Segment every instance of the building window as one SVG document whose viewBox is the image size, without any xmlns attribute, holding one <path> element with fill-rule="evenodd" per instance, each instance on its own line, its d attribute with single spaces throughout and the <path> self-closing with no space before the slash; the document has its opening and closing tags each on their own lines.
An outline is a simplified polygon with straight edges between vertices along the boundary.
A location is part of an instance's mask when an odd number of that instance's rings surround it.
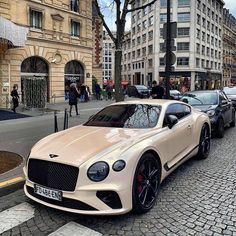
<svg viewBox="0 0 236 236">
<path fill-rule="evenodd" d="M 148 39 L 150 42 L 153 38 L 153 31 L 149 31 L 148 34 Z"/>
<path fill-rule="evenodd" d="M 77 0 L 71 0 L 70 7 L 71 5 L 71 11 L 78 12 L 79 12 L 79 1 Z"/>
<path fill-rule="evenodd" d="M 190 6 L 190 0 L 178 0 L 178 5 L 179 7 L 186 6 Z"/>
<path fill-rule="evenodd" d="M 149 45 L 148 48 L 148 53 L 151 54 L 153 53 L 153 45 Z"/>
<path fill-rule="evenodd" d="M 178 22 L 186 22 L 190 21 L 190 13 L 178 13 Z"/>
<path fill-rule="evenodd" d="M 189 65 L 189 58 L 187 57 L 181 57 L 177 58 L 177 65 L 183 66 L 188 65 Z"/>
<path fill-rule="evenodd" d="M 80 23 L 73 20 L 71 20 L 71 35 L 74 36 L 78 36 L 76 37 L 80 36 Z"/>
<path fill-rule="evenodd" d="M 161 13 L 160 16 L 160 23 L 164 23 L 167 22 L 167 14 L 165 13 Z"/>
<path fill-rule="evenodd" d="M 200 38 L 201 33 L 199 29 L 197 29 L 197 39 L 201 39 Z"/>
<path fill-rule="evenodd" d="M 34 10 L 31 9 L 30 12 L 30 27 L 40 29 L 42 28 L 42 12 Z"/>
<path fill-rule="evenodd" d="M 153 60 L 152 59 L 148 59 L 148 66 L 151 67 L 153 66 Z"/>
<path fill-rule="evenodd" d="M 196 52 L 199 53 L 200 53 L 200 44 L 197 43 L 196 46 Z"/>
<path fill-rule="evenodd" d="M 149 26 L 152 26 L 153 24 L 154 17 L 152 15 L 150 18 L 149 16 L 148 23 L 149 21 Z"/>
<path fill-rule="evenodd" d="M 146 29 L 147 27 L 147 22 L 148 21 L 144 20 L 142 26 L 143 24 L 143 29 Z"/>
<path fill-rule="evenodd" d="M 206 46 L 202 45 L 202 55 L 205 55 L 205 47 Z"/>
<path fill-rule="evenodd" d="M 160 66 L 164 66 L 165 64 L 164 58 L 160 58 Z"/>
<path fill-rule="evenodd" d="M 143 34 L 142 37 L 142 42 L 145 43 L 146 41 L 146 34 Z"/>
<path fill-rule="evenodd" d="M 185 36 L 189 36 L 190 28 L 186 28 L 188 27 L 184 28 L 178 28 L 178 32 L 177 30 L 178 34 L 178 37 Z"/>
<path fill-rule="evenodd" d="M 146 47 L 143 47 L 142 50 L 142 55 L 145 56 L 146 56 Z"/>
<path fill-rule="evenodd" d="M 188 51 L 189 49 L 189 42 L 180 42 L 178 43 L 177 44 L 177 50 L 180 51 Z"/>
<path fill-rule="evenodd" d="M 200 66 L 200 59 L 198 58 L 196 58 L 196 67 L 199 68 Z"/>
</svg>

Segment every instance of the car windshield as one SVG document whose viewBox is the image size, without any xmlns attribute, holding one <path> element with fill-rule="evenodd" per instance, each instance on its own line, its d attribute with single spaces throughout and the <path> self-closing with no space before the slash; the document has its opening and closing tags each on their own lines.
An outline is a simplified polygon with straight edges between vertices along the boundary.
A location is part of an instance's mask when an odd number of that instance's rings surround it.
<svg viewBox="0 0 236 236">
<path fill-rule="evenodd" d="M 231 87 L 233 88 L 228 87 L 224 87 L 224 89 L 223 89 L 226 94 L 229 95 L 236 95 L 236 87 Z"/>
<path fill-rule="evenodd" d="M 181 93 L 177 90 L 170 90 L 170 94 L 174 94 L 173 95 L 175 94 L 178 95 Z"/>
<path fill-rule="evenodd" d="M 123 104 L 119 105 L 112 105 L 105 108 L 92 117 L 89 121 L 84 124 L 86 126 L 111 127 L 122 128 L 138 128 L 142 129 L 155 127 L 157 123 L 160 115 L 161 107 L 155 105 L 155 106 L 147 104 Z"/>
<path fill-rule="evenodd" d="M 184 94 L 184 95 L 181 99 L 181 101 L 187 102 L 189 104 L 193 106 L 204 105 L 216 105 L 218 101 L 217 97 L 217 93 L 215 92 L 197 92 L 195 93 L 188 93 Z"/>
<path fill-rule="evenodd" d="M 136 85 L 136 88 L 139 90 L 148 90 L 146 86 L 142 85 Z"/>
</svg>

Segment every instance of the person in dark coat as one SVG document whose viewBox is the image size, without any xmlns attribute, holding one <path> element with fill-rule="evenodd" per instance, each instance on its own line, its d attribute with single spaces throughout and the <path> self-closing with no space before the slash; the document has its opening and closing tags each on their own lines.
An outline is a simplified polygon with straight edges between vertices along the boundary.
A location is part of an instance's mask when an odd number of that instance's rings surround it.
<svg viewBox="0 0 236 236">
<path fill-rule="evenodd" d="M 12 110 L 15 114 L 16 113 L 16 109 L 19 105 L 19 96 L 17 90 L 17 86 L 13 86 L 13 90 L 11 92 L 13 106 Z"/>
<path fill-rule="evenodd" d="M 76 86 L 73 82 L 70 86 L 69 97 L 69 102 L 70 108 L 69 113 L 71 118 L 72 114 L 72 107 L 75 106 L 76 115 L 79 115 L 78 110 L 78 99 L 79 95 L 77 91 Z"/>
<path fill-rule="evenodd" d="M 101 88 L 99 84 L 97 83 L 96 82 L 95 87 L 96 99 L 99 100 L 101 100 Z"/>
<path fill-rule="evenodd" d="M 152 86 L 151 95 L 153 99 L 162 99 L 164 95 L 165 90 L 164 89 L 162 86 L 157 84 L 157 81 L 153 81 L 152 84 Z"/>
</svg>

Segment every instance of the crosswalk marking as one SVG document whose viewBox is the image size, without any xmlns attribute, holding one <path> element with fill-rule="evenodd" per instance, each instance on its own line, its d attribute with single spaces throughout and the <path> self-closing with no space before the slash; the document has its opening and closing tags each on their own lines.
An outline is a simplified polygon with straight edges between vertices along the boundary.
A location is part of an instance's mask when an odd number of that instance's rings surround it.
<svg viewBox="0 0 236 236">
<path fill-rule="evenodd" d="M 86 227 L 81 225 L 74 222 L 70 222 L 68 223 L 49 235 L 50 236 L 84 236 L 102 236 L 102 234 L 93 230 L 90 229 Z"/>
<path fill-rule="evenodd" d="M 0 212 L 0 234 L 14 227 L 19 225 L 24 222 L 34 217 L 34 213 L 35 209 L 29 204 L 25 202 L 15 206 L 2 212 Z"/>
</svg>

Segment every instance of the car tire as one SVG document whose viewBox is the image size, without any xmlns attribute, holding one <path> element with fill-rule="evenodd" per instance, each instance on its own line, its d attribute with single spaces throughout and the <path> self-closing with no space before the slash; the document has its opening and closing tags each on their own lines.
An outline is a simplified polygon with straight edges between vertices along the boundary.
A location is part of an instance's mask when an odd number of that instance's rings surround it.
<svg viewBox="0 0 236 236">
<path fill-rule="evenodd" d="M 224 126 L 224 122 L 222 118 L 219 118 L 217 127 L 216 136 L 219 138 L 223 138 L 224 136 L 224 131 L 225 133 Z"/>
<path fill-rule="evenodd" d="M 235 127 L 235 111 L 233 111 L 232 114 L 232 120 L 230 124 L 230 127 Z"/>
<path fill-rule="evenodd" d="M 208 125 L 206 124 L 205 123 L 202 127 L 200 137 L 199 143 L 199 147 L 198 151 L 197 156 L 199 159 L 206 159 L 208 156 L 210 152 L 211 143 L 210 130 Z"/>
<path fill-rule="evenodd" d="M 139 161 L 135 171 L 133 182 L 132 196 L 133 202 L 133 210 L 134 212 L 139 214 L 144 213 L 148 211 L 154 206 L 159 190 L 160 187 L 161 169 L 159 162 L 155 156 L 150 153 L 147 153 L 142 156 Z"/>
</svg>

